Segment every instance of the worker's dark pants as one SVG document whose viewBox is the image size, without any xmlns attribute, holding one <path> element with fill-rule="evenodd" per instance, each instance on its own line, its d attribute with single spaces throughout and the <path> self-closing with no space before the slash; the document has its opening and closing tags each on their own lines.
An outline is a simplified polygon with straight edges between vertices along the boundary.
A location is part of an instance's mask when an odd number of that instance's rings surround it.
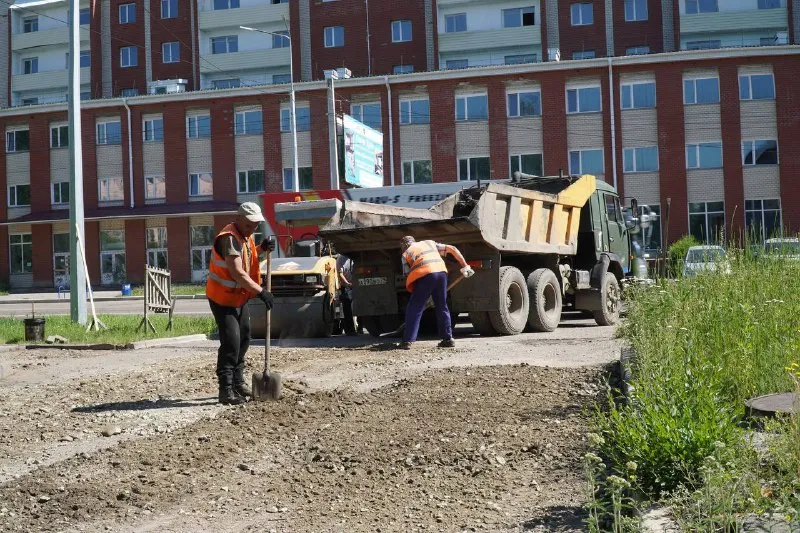
<svg viewBox="0 0 800 533">
<path fill-rule="evenodd" d="M 352 297 L 349 291 L 345 290 L 342 290 L 340 296 L 344 316 L 343 323 L 343 328 L 346 335 L 354 335 L 356 332 L 355 323 L 352 310 Z"/>
<path fill-rule="evenodd" d="M 222 306 L 209 300 L 210 307 L 218 327 L 220 343 L 216 371 L 219 381 L 220 388 L 229 387 L 235 384 L 244 383 L 245 357 L 250 342 L 250 312 L 247 304 L 239 308 Z"/>
<path fill-rule="evenodd" d="M 446 272 L 436 272 L 424 276 L 416 281 L 406 310 L 406 317 L 403 340 L 414 343 L 418 334 L 420 322 L 428 300 L 432 296 L 436 312 L 438 332 L 441 339 L 452 339 L 452 330 L 450 314 L 446 303 L 448 277 Z"/>
</svg>

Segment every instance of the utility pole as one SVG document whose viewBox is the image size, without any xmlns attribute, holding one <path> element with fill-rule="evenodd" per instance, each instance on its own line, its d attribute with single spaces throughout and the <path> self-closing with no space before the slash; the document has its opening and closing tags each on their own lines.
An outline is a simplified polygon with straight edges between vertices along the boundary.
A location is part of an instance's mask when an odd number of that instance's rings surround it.
<svg viewBox="0 0 800 533">
<path fill-rule="evenodd" d="M 85 254 L 85 248 L 79 246 L 78 232 L 81 237 L 81 241 L 85 243 L 84 220 L 82 146 L 81 139 L 80 68 L 80 0 L 70 0 L 69 25 L 69 38 L 70 52 L 68 69 L 69 73 L 68 108 L 68 125 L 70 173 L 69 192 L 70 238 L 70 316 L 72 321 L 85 326 L 87 319 L 86 296 L 86 273 L 83 267 L 85 261 L 79 258 L 79 254 Z"/>
<path fill-rule="evenodd" d="M 338 164 L 338 146 L 336 116 L 335 95 L 334 82 L 338 77 L 338 73 L 336 69 L 332 69 L 324 72 L 328 83 L 328 119 L 329 127 L 330 181 L 332 190 L 340 190 Z"/>
</svg>

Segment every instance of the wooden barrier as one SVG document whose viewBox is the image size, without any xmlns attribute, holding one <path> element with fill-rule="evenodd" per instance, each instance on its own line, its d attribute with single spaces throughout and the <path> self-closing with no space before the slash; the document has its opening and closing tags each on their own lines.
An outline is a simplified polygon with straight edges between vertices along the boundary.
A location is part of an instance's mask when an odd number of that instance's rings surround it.
<svg viewBox="0 0 800 533">
<path fill-rule="evenodd" d="M 137 328 L 137 332 L 143 327 L 146 333 L 149 328 L 154 334 L 156 331 L 149 317 L 150 313 L 168 313 L 169 317 L 167 329 L 172 331 L 173 325 L 173 316 L 175 301 L 171 294 L 171 271 L 148 266 L 145 270 L 144 299 L 144 316 L 141 322 Z"/>
</svg>

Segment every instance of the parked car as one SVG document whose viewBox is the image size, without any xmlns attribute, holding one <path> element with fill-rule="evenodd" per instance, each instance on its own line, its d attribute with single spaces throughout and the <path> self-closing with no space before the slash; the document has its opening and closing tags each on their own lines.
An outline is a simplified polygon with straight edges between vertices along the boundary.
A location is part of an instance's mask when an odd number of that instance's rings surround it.
<svg viewBox="0 0 800 533">
<path fill-rule="evenodd" d="M 764 244 L 764 253 L 766 258 L 779 258 L 793 260 L 800 260 L 800 239 L 796 238 L 772 238 L 766 240 Z"/>
<path fill-rule="evenodd" d="M 701 272 L 713 272 L 727 274 L 731 273 L 731 266 L 725 251 L 721 246 L 712 245 L 690 247 L 685 257 L 683 267 L 683 275 L 691 277 Z"/>
</svg>

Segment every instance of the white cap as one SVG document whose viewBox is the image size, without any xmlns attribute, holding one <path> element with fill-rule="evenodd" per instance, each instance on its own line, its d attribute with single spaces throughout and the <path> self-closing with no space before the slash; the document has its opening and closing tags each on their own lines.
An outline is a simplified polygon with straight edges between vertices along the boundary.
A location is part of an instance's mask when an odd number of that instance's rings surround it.
<svg viewBox="0 0 800 533">
<path fill-rule="evenodd" d="M 252 202 L 244 202 L 239 206 L 238 211 L 238 215 L 242 216 L 251 222 L 261 222 L 265 221 L 260 207 L 256 203 Z"/>
</svg>

